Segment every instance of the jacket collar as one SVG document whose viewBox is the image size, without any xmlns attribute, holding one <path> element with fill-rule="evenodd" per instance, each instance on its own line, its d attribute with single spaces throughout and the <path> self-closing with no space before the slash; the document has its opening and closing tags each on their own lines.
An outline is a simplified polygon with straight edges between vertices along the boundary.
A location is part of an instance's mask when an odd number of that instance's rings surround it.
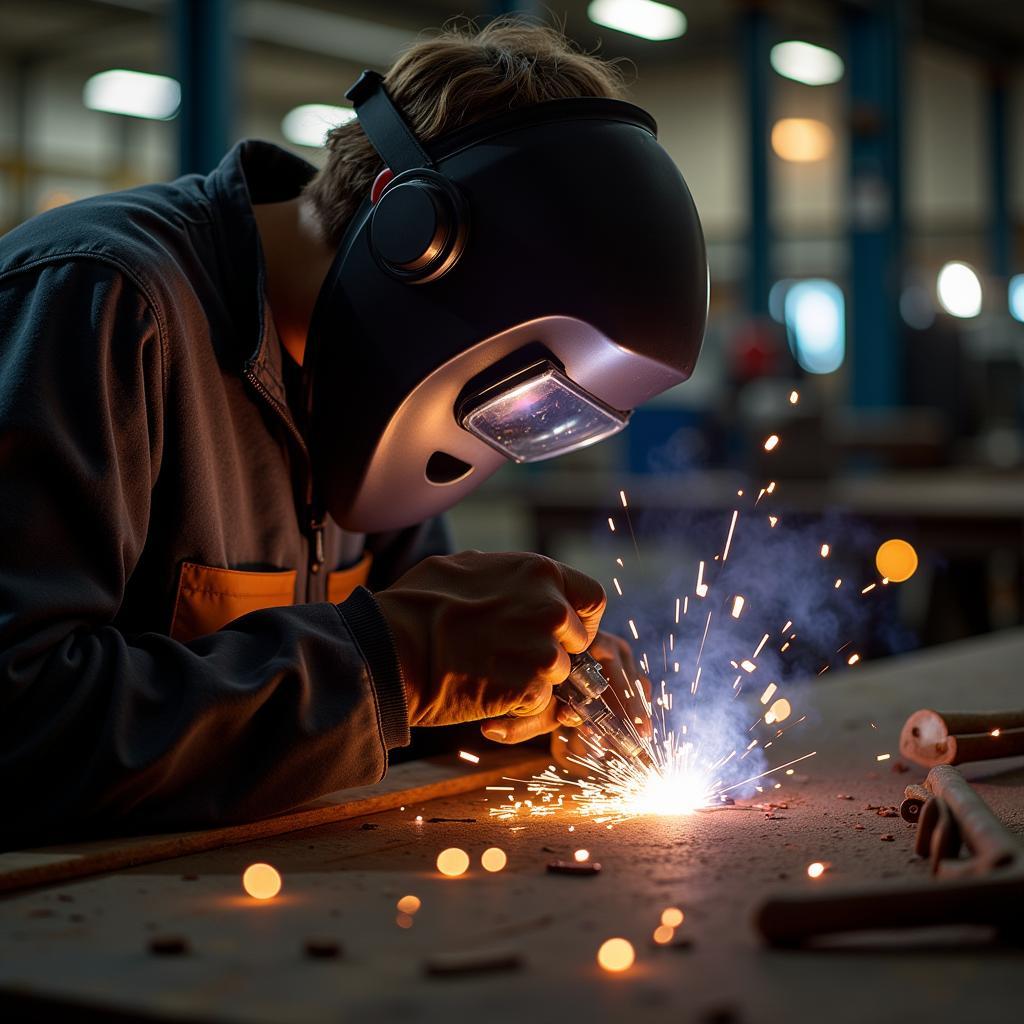
<svg viewBox="0 0 1024 1024">
<path fill-rule="evenodd" d="M 205 184 L 213 206 L 222 279 L 226 286 L 226 298 L 236 328 L 236 348 L 230 355 L 244 374 L 252 374 L 281 405 L 287 404 L 282 368 L 282 355 L 266 300 L 266 267 L 252 204 L 289 200 L 298 195 L 316 172 L 316 168 L 306 161 L 271 143 L 255 140 L 246 140 L 236 144 L 207 178 Z"/>
</svg>

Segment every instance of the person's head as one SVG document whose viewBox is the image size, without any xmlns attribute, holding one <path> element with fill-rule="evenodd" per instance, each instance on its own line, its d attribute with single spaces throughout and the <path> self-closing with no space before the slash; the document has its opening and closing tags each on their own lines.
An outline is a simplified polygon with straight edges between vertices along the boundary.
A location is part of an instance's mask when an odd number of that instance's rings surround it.
<svg viewBox="0 0 1024 1024">
<path fill-rule="evenodd" d="M 624 85 L 618 65 L 580 51 L 558 31 L 542 25 L 513 18 L 500 18 L 477 31 L 469 24 L 447 29 L 406 49 L 384 76 L 385 87 L 419 139 L 427 143 L 457 129 L 514 110 L 552 100 L 582 97 L 624 98 Z M 327 162 L 308 185 L 305 194 L 312 202 L 329 243 L 339 244 L 352 218 L 385 165 L 356 120 L 335 127 L 326 137 Z"/>
<path fill-rule="evenodd" d="M 327 164 L 308 187 L 311 200 L 337 253 L 317 300 L 308 336 L 311 446 L 326 509 L 345 528 L 369 533 L 411 525 L 455 505 L 505 462 L 548 459 L 603 440 L 625 427 L 633 408 L 689 377 L 699 351 L 707 315 L 707 263 L 699 219 L 679 170 L 659 143 L 651 115 L 621 100 L 621 80 L 613 66 L 574 50 L 558 33 L 504 20 L 473 34 L 454 32 L 414 45 L 384 77 L 367 71 L 349 91 L 358 119 L 331 132 Z"/>
</svg>

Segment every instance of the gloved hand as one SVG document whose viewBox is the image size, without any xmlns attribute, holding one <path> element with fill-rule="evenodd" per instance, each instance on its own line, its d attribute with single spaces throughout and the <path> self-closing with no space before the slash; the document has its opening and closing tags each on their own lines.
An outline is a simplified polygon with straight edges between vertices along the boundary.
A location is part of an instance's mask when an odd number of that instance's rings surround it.
<svg viewBox="0 0 1024 1024">
<path fill-rule="evenodd" d="M 567 678 L 570 668 L 569 654 L 587 650 L 595 636 L 607 601 L 601 584 L 575 569 L 539 555 L 520 553 L 491 554 L 469 551 L 455 555 L 428 557 L 375 597 L 392 630 L 404 676 L 411 726 L 440 726 L 485 719 L 501 719 L 484 725 L 484 736 L 513 743 L 550 730 L 556 723 L 544 713 L 551 702 L 552 687 Z M 566 724 L 573 724 L 576 717 L 567 712 Z"/>
</svg>

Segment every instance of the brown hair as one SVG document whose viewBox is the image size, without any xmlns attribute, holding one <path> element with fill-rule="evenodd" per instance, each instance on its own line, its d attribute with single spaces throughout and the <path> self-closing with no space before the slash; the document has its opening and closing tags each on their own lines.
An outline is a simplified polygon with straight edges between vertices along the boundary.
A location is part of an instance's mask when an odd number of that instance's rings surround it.
<svg viewBox="0 0 1024 1024">
<path fill-rule="evenodd" d="M 554 99 L 592 96 L 620 98 L 624 92 L 622 74 L 616 65 L 580 51 L 557 30 L 515 18 L 499 18 L 477 31 L 471 27 L 448 27 L 435 37 L 413 44 L 398 58 L 384 78 L 388 92 L 420 139 L 428 141 L 457 128 L 514 109 Z M 335 127 L 326 137 L 327 162 L 307 186 L 305 194 L 310 198 L 331 244 L 338 245 L 348 224 L 384 165 L 356 120 Z"/>
</svg>

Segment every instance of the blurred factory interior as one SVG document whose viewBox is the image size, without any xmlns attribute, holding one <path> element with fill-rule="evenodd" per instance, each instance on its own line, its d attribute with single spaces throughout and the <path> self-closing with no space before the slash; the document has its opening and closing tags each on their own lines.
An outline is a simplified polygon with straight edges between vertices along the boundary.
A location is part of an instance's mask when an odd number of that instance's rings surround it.
<svg viewBox="0 0 1024 1024">
<path fill-rule="evenodd" d="M 506 468 L 450 515 L 459 547 L 541 550 L 611 581 L 608 518 L 627 496 L 641 556 L 633 581 L 657 591 L 692 564 L 704 531 L 728 520 L 737 490 L 775 480 L 781 527 L 813 532 L 831 545 L 830 575 L 847 580 L 852 597 L 875 578 L 874 550 L 887 536 L 910 540 L 922 559 L 917 575 L 876 602 L 858 640 L 867 657 L 1024 623 L 1024 70 L 1024 5 L 988 0 L 674 0 L 671 6 L 632 0 L 576 0 L 545 4 L 427 0 L 0 0 L 0 233 L 42 210 L 97 193 L 211 169 L 235 139 L 262 136 L 317 162 L 325 128 L 346 116 L 342 94 L 363 67 L 384 68 L 405 44 L 456 15 L 478 19 L 520 10 L 559 23 L 581 48 L 624 59 L 631 99 L 654 113 L 665 145 L 687 178 L 703 222 L 710 260 L 711 325 L 693 379 L 636 413 L 628 430 L 609 442 L 548 464 Z M 800 578 L 778 565 L 779 586 L 800 587 Z M 783 441 L 768 453 L 763 440 L 776 431 Z"/>
</svg>

